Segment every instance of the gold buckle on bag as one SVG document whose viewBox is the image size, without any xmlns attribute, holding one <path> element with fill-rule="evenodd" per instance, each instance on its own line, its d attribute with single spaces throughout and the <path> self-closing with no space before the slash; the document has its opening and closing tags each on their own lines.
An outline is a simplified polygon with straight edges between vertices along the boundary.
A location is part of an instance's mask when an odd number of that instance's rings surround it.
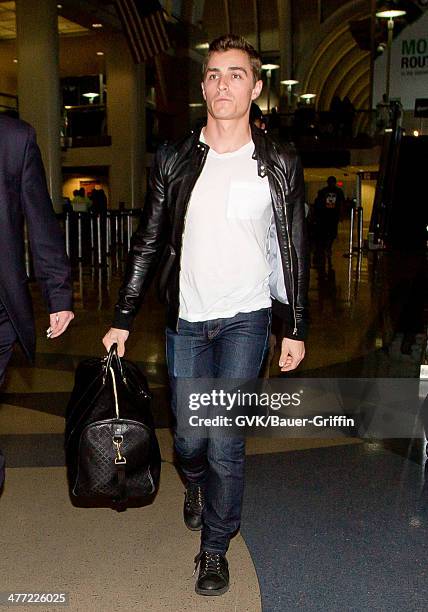
<svg viewBox="0 0 428 612">
<path fill-rule="evenodd" d="M 117 436 L 113 436 L 113 444 L 115 448 L 116 455 L 115 460 L 115 464 L 117 465 L 126 464 L 127 460 L 126 459 L 121 453 L 121 452 L 120 448 L 123 442 L 123 436 L 119 435 L 115 435 Z"/>
</svg>

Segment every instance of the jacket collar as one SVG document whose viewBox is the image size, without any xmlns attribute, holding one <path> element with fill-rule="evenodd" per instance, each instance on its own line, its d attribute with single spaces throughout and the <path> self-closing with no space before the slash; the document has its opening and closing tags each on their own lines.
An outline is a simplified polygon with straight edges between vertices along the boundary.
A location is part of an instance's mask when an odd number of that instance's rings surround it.
<svg viewBox="0 0 428 612">
<path fill-rule="evenodd" d="M 265 132 L 252 124 L 250 126 L 252 138 L 255 146 L 253 155 L 253 159 L 256 159 L 258 163 L 258 174 L 262 177 L 266 176 L 266 165 L 269 164 L 270 157 L 268 152 L 269 148 L 267 144 L 268 139 Z M 192 130 L 190 137 L 191 144 L 190 149 L 193 150 L 195 148 L 201 151 L 209 151 L 209 146 L 200 140 L 200 136 L 201 126 L 197 129 Z"/>
<path fill-rule="evenodd" d="M 260 129 L 253 124 L 250 125 L 253 140 L 255 147 L 253 155 L 253 159 L 257 159 L 258 169 L 258 173 L 261 178 L 265 177 L 267 172 L 266 167 L 269 163 L 269 159 L 266 132 Z"/>
</svg>

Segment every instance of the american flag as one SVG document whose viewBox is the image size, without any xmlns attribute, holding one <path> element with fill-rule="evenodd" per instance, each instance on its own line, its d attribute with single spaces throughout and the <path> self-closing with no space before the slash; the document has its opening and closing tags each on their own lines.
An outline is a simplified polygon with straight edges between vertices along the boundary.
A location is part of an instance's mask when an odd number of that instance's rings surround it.
<svg viewBox="0 0 428 612">
<path fill-rule="evenodd" d="M 132 55 L 136 63 L 141 63 L 169 48 L 170 44 L 166 28 L 163 10 L 160 4 L 157 0 L 116 0 L 115 4 L 125 32 L 126 34 Z"/>
</svg>

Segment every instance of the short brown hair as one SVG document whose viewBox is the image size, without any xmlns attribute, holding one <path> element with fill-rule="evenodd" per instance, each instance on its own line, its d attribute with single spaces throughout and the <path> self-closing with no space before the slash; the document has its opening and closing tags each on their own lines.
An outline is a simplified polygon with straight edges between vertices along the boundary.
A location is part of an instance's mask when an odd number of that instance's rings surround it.
<svg viewBox="0 0 428 612">
<path fill-rule="evenodd" d="M 251 66 L 253 74 L 253 79 L 255 84 L 261 77 L 261 71 L 262 61 L 260 55 L 248 41 L 244 37 L 232 34 L 227 34 L 215 39 L 210 43 L 207 56 L 204 61 L 202 68 L 203 78 L 205 78 L 207 67 L 211 54 L 217 52 L 225 52 L 231 50 L 239 50 L 245 52 L 248 56 Z"/>
</svg>

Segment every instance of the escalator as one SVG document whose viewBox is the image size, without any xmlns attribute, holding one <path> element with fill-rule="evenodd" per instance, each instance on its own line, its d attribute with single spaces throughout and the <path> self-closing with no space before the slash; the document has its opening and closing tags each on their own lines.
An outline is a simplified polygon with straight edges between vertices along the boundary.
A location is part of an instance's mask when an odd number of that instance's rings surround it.
<svg viewBox="0 0 428 612">
<path fill-rule="evenodd" d="M 428 208 L 428 136 L 421 136 L 417 137 L 404 135 L 401 127 L 396 125 L 393 131 L 384 135 L 377 186 L 370 225 L 370 231 L 374 248 L 383 248 L 407 251 L 425 251 L 427 242 Z"/>
</svg>

